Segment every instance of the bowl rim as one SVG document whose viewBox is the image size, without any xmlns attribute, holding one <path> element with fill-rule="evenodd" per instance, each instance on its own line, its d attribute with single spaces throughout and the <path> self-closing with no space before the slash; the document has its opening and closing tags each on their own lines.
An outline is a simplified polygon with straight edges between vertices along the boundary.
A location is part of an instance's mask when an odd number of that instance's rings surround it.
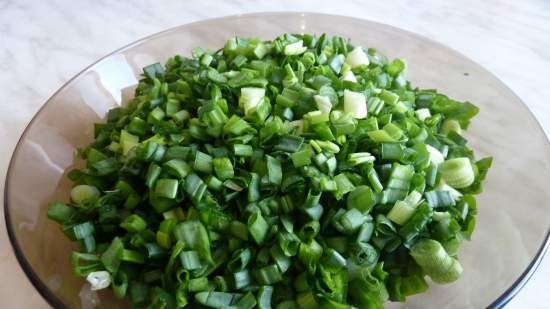
<svg viewBox="0 0 550 309">
<path fill-rule="evenodd" d="M 14 160 L 24 138 L 35 121 L 49 103 L 67 87 L 108 58 L 149 40 L 172 32 L 176 32 L 182 28 L 199 24 L 206 24 L 214 21 L 231 20 L 246 17 L 286 16 L 291 15 L 298 17 L 312 16 L 345 18 L 361 22 L 367 22 L 379 25 L 392 30 L 401 32 L 416 39 L 430 43 L 458 57 L 470 62 L 482 71 L 499 82 L 499 86 L 505 90 L 519 102 L 522 109 L 526 111 L 546 138 L 546 147 L 550 146 L 549 138 L 542 126 L 528 107 L 511 88 L 482 65 L 454 49 L 444 44 L 420 34 L 384 23 L 357 17 L 306 11 L 266 11 L 241 14 L 234 14 L 205 19 L 183 24 L 158 32 L 143 37 L 119 48 L 101 57 L 73 76 L 49 97 L 28 122 L 18 140 L 10 158 L 5 179 L 4 194 L 4 217 L 9 240 L 15 254 L 16 258 L 24 272 L 34 287 L 52 308 L 69 309 L 41 280 L 35 272 L 19 246 L 15 232 L 15 228 L 11 222 L 8 204 L 9 181 L 13 172 Z M 550 225 L 543 240 L 534 257 L 517 279 L 502 294 L 485 308 L 489 309 L 496 309 L 503 308 L 525 285 L 536 271 L 550 246 Z"/>
</svg>

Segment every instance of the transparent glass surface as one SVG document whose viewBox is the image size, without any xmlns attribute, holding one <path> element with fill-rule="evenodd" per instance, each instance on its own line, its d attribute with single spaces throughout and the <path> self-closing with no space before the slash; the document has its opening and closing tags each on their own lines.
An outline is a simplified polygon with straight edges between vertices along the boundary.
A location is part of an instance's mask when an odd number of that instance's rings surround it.
<svg viewBox="0 0 550 309">
<path fill-rule="evenodd" d="M 346 17 L 305 13 L 269 13 L 228 17 L 189 24 L 154 35 L 115 52 L 97 62 L 70 81 L 48 100 L 26 129 L 14 153 L 7 176 L 5 196 L 6 218 L 10 237 L 19 261 L 36 288 L 55 308 L 127 308 L 126 304 L 113 298 L 110 291 L 91 292 L 83 279 L 73 277 L 69 257 L 74 246 L 62 233 L 55 223 L 46 219 L 47 202 L 54 200 L 67 200 L 70 187 L 66 174 L 72 166 L 81 164 L 74 156 L 75 149 L 86 145 L 93 140 L 93 123 L 103 120 L 108 110 L 127 101 L 132 94 L 143 66 L 166 59 L 175 54 L 189 55 L 192 48 L 198 46 L 216 49 L 222 46 L 227 39 L 236 35 L 269 39 L 286 32 L 325 33 L 347 37 L 363 47 L 376 47 L 390 57 L 402 57 L 408 60 L 408 77 L 415 86 L 439 89 L 452 97 L 473 102 L 482 108 L 466 136 L 479 157 L 490 155 L 495 157 L 494 165 L 489 174 L 484 192 L 478 199 L 479 211 L 477 229 L 471 241 L 465 243 L 459 255 L 465 271 L 461 279 L 450 285 L 432 287 L 427 293 L 412 297 L 404 304 L 387 304 L 391 308 L 470 308 L 501 307 L 520 289 L 537 265 L 547 246 L 550 223 L 550 189 L 550 148 L 546 137 L 534 118 L 518 98 L 496 78 L 478 65 L 450 49 L 420 36 L 382 24 Z"/>
</svg>

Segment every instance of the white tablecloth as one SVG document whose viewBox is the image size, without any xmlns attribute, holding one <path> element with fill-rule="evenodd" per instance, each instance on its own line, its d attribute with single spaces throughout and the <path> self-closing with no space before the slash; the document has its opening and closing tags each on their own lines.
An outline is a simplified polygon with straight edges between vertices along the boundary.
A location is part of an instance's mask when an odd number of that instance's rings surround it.
<svg viewBox="0 0 550 309">
<path fill-rule="evenodd" d="M 0 189 L 2 189 L 8 160 L 19 136 L 30 119 L 50 95 L 70 78 L 99 57 L 137 39 L 171 27 L 203 19 L 225 15 L 265 11 L 312 11 L 353 16 L 385 23 L 427 36 L 459 51 L 485 67 L 497 76 L 522 98 L 546 130 L 550 132 L 550 58 L 550 1 L 530 1 L 499 0 L 485 1 L 472 0 L 458 1 L 417 0 L 401 1 L 302 1 L 294 0 L 272 1 L 242 1 L 236 0 L 214 1 L 110 1 L 104 0 L 84 1 L 52 0 L 44 1 L 22 0 L 0 0 Z M 14 258 L 4 227 L 4 219 L 0 217 L 0 275 L 0 308 L 48 308 L 47 304 L 31 286 Z M 546 257 L 532 279 L 507 308 L 545 309 L 550 307 L 550 257 Z"/>
</svg>

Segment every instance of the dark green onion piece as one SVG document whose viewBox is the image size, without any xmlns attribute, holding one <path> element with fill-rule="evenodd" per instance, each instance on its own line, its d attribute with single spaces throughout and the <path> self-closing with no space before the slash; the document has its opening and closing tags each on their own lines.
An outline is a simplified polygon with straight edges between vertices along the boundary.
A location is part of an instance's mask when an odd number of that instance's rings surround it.
<svg viewBox="0 0 550 309">
<path fill-rule="evenodd" d="M 195 300 L 200 304 L 207 307 L 214 308 L 219 308 L 228 307 L 237 302 L 235 301 L 240 298 L 242 294 L 221 292 L 211 291 L 206 292 L 202 292 L 195 294 Z"/>
<path fill-rule="evenodd" d="M 247 270 L 243 270 L 238 272 L 233 273 L 233 275 L 234 285 L 236 289 L 240 290 L 249 286 L 252 282 L 252 278 L 250 272 Z"/>
<path fill-rule="evenodd" d="M 116 236 L 113 240 L 105 252 L 101 256 L 101 261 L 107 270 L 112 273 L 116 273 L 119 267 L 122 260 L 123 250 L 124 252 L 124 246 L 122 240 Z"/>
<path fill-rule="evenodd" d="M 348 195 L 347 200 L 347 205 L 348 209 L 354 208 L 357 209 L 363 213 L 368 213 L 371 209 L 376 203 L 376 197 L 374 193 L 370 187 L 366 186 L 358 186 Z"/>
<path fill-rule="evenodd" d="M 178 181 L 174 179 L 159 179 L 156 183 L 155 190 L 155 194 L 160 197 L 163 197 L 171 199 L 175 198 L 177 193 L 178 187 Z"/>
<path fill-rule="evenodd" d="M 235 156 L 240 157 L 248 157 L 252 156 L 253 152 L 253 150 L 252 146 L 244 144 L 234 144 L 233 147 Z"/>
<path fill-rule="evenodd" d="M 260 284 L 269 285 L 280 282 L 283 278 L 281 273 L 277 266 L 278 265 L 272 264 L 267 266 L 260 268 L 255 271 L 255 275 L 256 279 Z"/>
<path fill-rule="evenodd" d="M 128 288 L 129 283 L 127 274 L 123 271 L 118 271 L 113 277 L 112 283 L 113 291 L 116 297 L 120 299 L 122 299 L 126 296 Z"/>
<path fill-rule="evenodd" d="M 180 253 L 180 257 L 181 263 L 183 267 L 184 268 L 188 270 L 193 270 L 201 268 L 202 266 L 199 255 L 196 251 L 190 250 L 192 251 L 183 251 Z"/>
<path fill-rule="evenodd" d="M 269 183 L 276 185 L 277 185 L 281 184 L 282 180 L 282 173 L 281 164 L 279 160 L 275 158 L 270 156 L 266 156 L 267 166 L 267 172 Z"/>
<path fill-rule="evenodd" d="M 248 220 L 248 229 L 250 234 L 257 244 L 261 244 L 265 241 L 269 227 L 267 221 L 262 217 L 261 213 L 257 211 L 251 214 Z"/>
<path fill-rule="evenodd" d="M 301 147 L 304 141 L 304 139 L 303 138 L 291 135 L 285 135 L 287 136 L 283 136 L 277 145 L 275 145 L 275 149 L 278 150 L 286 152 L 290 152 L 292 153 L 298 151 Z"/>
<path fill-rule="evenodd" d="M 49 218 L 61 224 L 66 222 L 70 220 L 72 216 L 75 212 L 71 207 L 61 203 L 55 202 L 50 204 L 48 208 L 47 214 L 48 218 Z"/>
<path fill-rule="evenodd" d="M 186 178 L 184 188 L 186 192 L 191 198 L 194 203 L 199 203 L 202 199 L 204 194 L 205 194 L 207 187 L 206 185 L 199 176 L 193 173 Z"/>
<path fill-rule="evenodd" d="M 213 262 L 210 247 L 210 240 L 208 236 L 208 232 L 204 226 L 200 221 L 187 221 L 180 223 L 175 227 L 173 232 L 176 239 L 184 242 L 186 246 L 194 250 L 198 253 L 200 257 L 211 263 Z"/>
<path fill-rule="evenodd" d="M 229 178 L 233 178 L 234 174 L 233 166 L 229 158 L 217 158 L 213 159 L 214 170 L 219 179 L 224 180 Z"/>
<path fill-rule="evenodd" d="M 195 157 L 194 165 L 193 166 L 194 170 L 206 173 L 211 173 L 212 171 L 212 160 L 213 160 L 211 156 L 205 153 L 198 151 L 197 150 Z"/>
<path fill-rule="evenodd" d="M 136 233 L 145 230 L 147 227 L 147 222 L 140 216 L 136 214 L 133 214 L 129 216 L 119 225 L 123 228 L 132 233 Z"/>
</svg>

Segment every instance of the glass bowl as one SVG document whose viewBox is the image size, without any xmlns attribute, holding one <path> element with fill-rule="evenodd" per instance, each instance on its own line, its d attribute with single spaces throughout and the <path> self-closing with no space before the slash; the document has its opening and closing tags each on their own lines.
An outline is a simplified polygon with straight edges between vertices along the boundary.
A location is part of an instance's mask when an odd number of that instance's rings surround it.
<svg viewBox="0 0 550 309">
<path fill-rule="evenodd" d="M 124 103 L 133 93 L 143 66 L 159 61 L 163 62 L 174 54 L 190 54 L 192 48 L 199 46 L 215 49 L 223 45 L 227 39 L 236 35 L 269 39 L 286 32 L 325 33 L 347 37 L 358 45 L 377 48 L 390 57 L 402 57 L 408 60 L 408 77 L 415 86 L 439 89 L 456 98 L 473 102 L 481 107 L 481 112 L 472 124 L 467 136 L 479 156 L 493 155 L 495 159 L 493 167 L 490 171 L 484 193 L 479 198 L 478 226 L 471 242 L 465 243 L 459 255 L 465 271 L 461 279 L 451 285 L 433 286 L 427 293 L 412 297 L 404 304 L 387 304 L 391 308 L 500 308 L 510 300 L 528 279 L 540 261 L 548 244 L 550 221 L 550 191 L 546 188 L 550 180 L 550 147 L 547 139 L 533 116 L 517 97 L 500 81 L 480 66 L 454 51 L 428 39 L 393 27 L 355 18 L 311 13 L 263 13 L 219 18 L 185 25 L 143 39 L 111 54 L 92 65 L 67 83 L 47 101 L 25 130 L 12 157 L 7 176 L 5 194 L 5 213 L 10 238 L 19 262 L 36 288 L 51 305 L 57 308 L 126 308 L 126 304 L 113 298 L 110 291 L 91 292 L 85 281 L 72 275 L 69 256 L 74 245 L 64 236 L 56 224 L 45 217 L 48 201 L 67 199 L 70 186 L 65 174 L 72 166 L 81 164 L 74 156 L 75 150 L 93 140 L 93 123 L 102 120 L 109 109 Z"/>
</svg>

